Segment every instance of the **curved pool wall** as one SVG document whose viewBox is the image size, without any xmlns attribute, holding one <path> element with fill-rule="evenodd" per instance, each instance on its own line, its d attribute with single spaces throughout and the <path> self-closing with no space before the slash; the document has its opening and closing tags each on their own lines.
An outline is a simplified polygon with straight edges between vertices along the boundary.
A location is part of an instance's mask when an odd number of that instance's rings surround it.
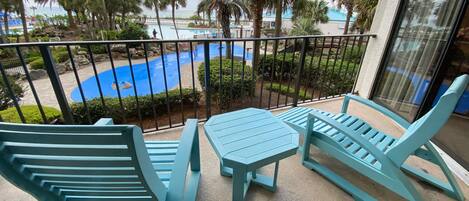
<svg viewBox="0 0 469 201">
<path fill-rule="evenodd" d="M 176 53 L 168 53 L 164 55 L 164 69 L 162 63 L 162 57 L 158 57 L 150 61 L 149 62 L 149 69 L 152 86 L 153 94 L 157 94 L 174 88 L 179 84 L 177 57 Z M 138 96 L 148 95 L 151 94 L 146 62 L 142 63 L 132 64 L 134 74 L 136 90 Z M 133 84 L 129 65 L 116 67 L 115 69 L 117 77 L 117 83 L 119 83 L 119 90 L 122 97 L 135 96 L 134 88 L 132 87 L 125 89 L 123 87 L 124 83 L 128 83 Z M 112 69 L 109 69 L 98 74 L 99 81 L 102 91 L 104 97 L 118 97 L 117 90 L 113 89 L 113 84 L 115 81 Z M 101 97 L 100 96 L 96 76 L 93 76 L 81 82 L 85 99 L 89 100 Z M 204 49 L 203 45 L 197 45 L 192 52 L 194 58 L 194 62 L 200 62 L 204 61 Z M 181 69 L 187 67 L 185 64 L 190 64 L 191 62 L 190 51 L 181 51 L 179 55 Z M 219 44 L 209 44 L 210 58 L 220 57 Z M 71 99 L 75 102 L 82 102 L 82 96 L 77 85 L 71 93 Z M 235 57 L 243 57 L 243 47 L 234 44 L 234 51 L 233 53 Z M 246 51 L 246 60 L 251 60 L 253 56 L 251 52 Z M 222 56 L 225 56 L 225 44 L 222 44 Z M 164 74 L 163 70 L 165 69 L 167 85 L 165 87 Z M 198 72 L 194 72 L 196 77 Z"/>
</svg>

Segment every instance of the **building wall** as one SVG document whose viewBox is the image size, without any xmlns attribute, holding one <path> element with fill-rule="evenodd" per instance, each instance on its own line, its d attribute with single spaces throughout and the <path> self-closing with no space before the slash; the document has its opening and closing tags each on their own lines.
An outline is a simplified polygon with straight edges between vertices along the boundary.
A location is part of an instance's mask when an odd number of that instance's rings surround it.
<svg viewBox="0 0 469 201">
<path fill-rule="evenodd" d="M 343 34 L 345 23 L 344 21 L 329 21 L 328 23 L 322 24 L 318 24 L 318 28 L 322 31 L 324 35 L 338 35 Z"/>
<path fill-rule="evenodd" d="M 399 5 L 401 0 L 380 0 L 377 7 L 372 26 L 369 32 L 377 35 L 375 38 L 371 38 L 368 45 L 367 50 L 364 56 L 362 67 L 360 71 L 359 77 L 357 81 L 356 89 L 359 95 L 363 97 L 367 98 L 371 95 L 371 91 L 377 74 L 379 69 L 380 63 L 384 55 L 387 43 L 390 37 L 393 25 L 396 18 L 397 13 Z"/>
</svg>

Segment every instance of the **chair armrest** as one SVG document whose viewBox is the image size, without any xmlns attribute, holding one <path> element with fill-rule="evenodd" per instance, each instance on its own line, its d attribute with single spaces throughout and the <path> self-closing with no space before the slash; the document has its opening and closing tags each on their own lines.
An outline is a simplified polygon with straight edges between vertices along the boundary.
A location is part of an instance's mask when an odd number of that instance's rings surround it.
<svg viewBox="0 0 469 201">
<path fill-rule="evenodd" d="M 410 123 L 406 120 L 390 110 L 370 100 L 363 98 L 362 97 L 350 94 L 347 94 L 344 99 L 341 112 L 343 113 L 347 113 L 347 111 L 350 100 L 353 100 L 365 105 L 381 113 L 390 118 L 397 123 L 402 127 L 406 129 L 410 126 Z"/>
<path fill-rule="evenodd" d="M 94 125 L 97 126 L 103 126 L 110 125 L 114 125 L 113 122 L 112 118 L 103 118 L 99 119 Z"/>
<path fill-rule="evenodd" d="M 309 122 L 311 118 L 313 121 L 311 125 L 314 125 L 315 121 L 319 120 L 330 126 L 334 128 L 358 144 L 372 155 L 380 162 L 382 163 L 382 164 L 384 168 L 386 164 L 390 162 L 389 158 L 386 155 L 367 140 L 361 137 L 360 133 L 357 132 L 339 123 L 335 120 L 331 118 L 316 111 L 311 111 L 308 116 Z"/>
<path fill-rule="evenodd" d="M 196 166 L 200 164 L 198 132 L 198 123 L 197 119 L 188 119 L 182 133 L 179 144 L 178 149 L 176 153 L 175 160 L 175 164 L 170 181 L 169 188 L 169 193 L 171 196 L 171 200 L 183 200 L 184 192 L 186 181 L 186 176 L 189 166 L 189 162 L 191 162 L 191 166 Z M 195 157 L 198 161 L 192 161 Z M 193 155 L 196 154 L 196 156 Z M 194 167 L 191 168 L 194 169 Z"/>
</svg>

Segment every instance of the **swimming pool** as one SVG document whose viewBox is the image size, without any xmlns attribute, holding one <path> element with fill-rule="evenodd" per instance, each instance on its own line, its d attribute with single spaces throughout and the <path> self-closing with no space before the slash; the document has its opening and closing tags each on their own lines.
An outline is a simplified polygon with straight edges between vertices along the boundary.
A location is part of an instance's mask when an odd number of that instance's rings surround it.
<svg viewBox="0 0 469 201">
<path fill-rule="evenodd" d="M 217 29 L 191 29 L 180 27 L 178 27 L 179 38 L 182 39 L 190 39 L 194 38 L 194 35 L 205 34 L 210 34 L 217 33 Z M 170 25 L 161 25 L 162 32 L 165 40 L 173 40 L 177 39 L 176 30 L 175 32 L 174 26 Z M 150 24 L 152 25 L 147 25 L 147 32 L 149 36 L 153 37 L 153 30 L 154 30 L 158 31 L 157 38 L 161 38 L 159 27 L 156 25 Z"/>
<path fill-rule="evenodd" d="M 155 94 L 164 92 L 166 88 L 169 90 L 177 86 L 179 82 L 177 59 L 176 53 L 164 54 L 164 69 L 166 73 L 167 87 L 165 85 L 163 73 L 162 57 L 158 57 L 150 61 L 148 66 L 150 73 L 150 78 L 148 76 L 146 63 L 133 64 L 132 69 L 134 73 L 135 85 L 138 96 L 148 95 L 151 93 L 149 81 L 151 78 L 153 93 Z M 135 96 L 130 68 L 128 64 L 126 66 L 120 66 L 115 68 L 117 80 L 121 97 Z M 102 91 L 104 97 L 119 97 L 115 85 L 115 81 L 112 69 L 98 73 L 99 80 Z M 81 83 L 85 99 L 88 100 L 94 99 L 100 97 L 96 76 L 94 76 L 87 79 Z M 200 62 L 204 60 L 204 49 L 203 45 L 196 45 L 192 53 L 194 58 L 194 62 Z M 184 52 L 180 52 L 179 56 L 181 69 L 187 64 L 191 64 L 190 51 L 186 51 Z M 220 57 L 219 44 L 209 44 L 210 58 Z M 82 98 L 78 86 L 72 90 L 71 99 L 75 102 L 81 102 Z M 236 45 L 234 45 L 234 57 L 243 57 L 243 47 Z M 246 51 L 246 60 L 252 60 L 252 53 Z M 222 46 L 222 56 L 225 56 L 225 43 Z"/>
</svg>

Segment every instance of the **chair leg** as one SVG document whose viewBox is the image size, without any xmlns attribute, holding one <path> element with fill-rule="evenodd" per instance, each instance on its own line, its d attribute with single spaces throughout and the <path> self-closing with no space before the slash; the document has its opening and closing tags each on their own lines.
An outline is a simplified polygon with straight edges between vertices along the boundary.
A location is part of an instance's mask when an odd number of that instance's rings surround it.
<svg viewBox="0 0 469 201">
<path fill-rule="evenodd" d="M 310 157 L 309 152 L 311 145 L 312 135 L 311 137 L 311 133 L 305 136 L 303 147 L 304 149 L 302 155 L 302 164 L 306 167 L 315 171 L 325 177 L 339 187 L 351 195 L 355 200 L 372 201 L 377 200 L 371 196 L 343 178 L 335 173 L 333 171 L 322 165 Z"/>
<path fill-rule="evenodd" d="M 411 182 L 409 178 L 400 169 L 396 168 L 394 172 L 396 177 L 394 178 L 397 180 L 398 184 L 401 188 L 392 188 L 394 192 L 402 196 L 408 200 L 415 201 L 419 201 L 423 200 L 420 194 L 415 188 L 415 187 Z"/>
<path fill-rule="evenodd" d="M 422 171 L 411 166 L 405 164 L 402 166 L 402 170 L 416 177 L 421 180 L 426 182 L 444 191 L 448 195 L 453 198 L 457 200 L 464 200 L 464 196 L 461 191 L 457 182 L 448 167 L 432 144 L 427 143 L 425 146 L 429 152 L 434 164 L 438 165 L 444 174 L 448 182 L 445 182 L 438 179 L 429 174 Z"/>
</svg>

